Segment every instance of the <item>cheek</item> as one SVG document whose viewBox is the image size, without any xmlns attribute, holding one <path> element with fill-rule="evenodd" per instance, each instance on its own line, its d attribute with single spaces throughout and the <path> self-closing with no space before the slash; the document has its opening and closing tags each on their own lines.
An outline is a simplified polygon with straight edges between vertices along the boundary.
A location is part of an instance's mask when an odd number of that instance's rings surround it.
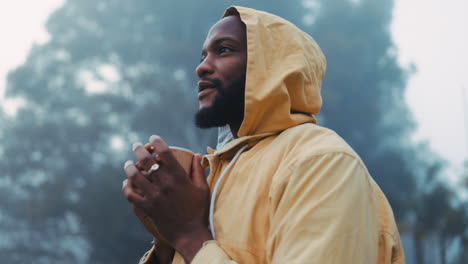
<svg viewBox="0 0 468 264">
<path fill-rule="evenodd" d="M 238 61 L 234 62 L 236 63 L 231 63 L 227 65 L 226 66 L 223 72 L 224 72 L 223 77 L 224 77 L 222 80 L 224 89 L 225 88 L 230 86 L 234 83 L 238 83 L 241 80 L 245 79 L 246 71 L 246 64 Z"/>
</svg>

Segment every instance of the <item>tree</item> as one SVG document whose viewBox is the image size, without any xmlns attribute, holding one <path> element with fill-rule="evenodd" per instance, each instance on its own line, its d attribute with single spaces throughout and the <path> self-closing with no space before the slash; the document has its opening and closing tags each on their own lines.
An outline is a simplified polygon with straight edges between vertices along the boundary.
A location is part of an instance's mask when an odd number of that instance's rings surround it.
<svg viewBox="0 0 468 264">
<path fill-rule="evenodd" d="M 170 143 L 201 151 L 214 133 L 201 133 L 193 127 L 193 113 L 196 108 L 195 89 L 190 88 L 186 72 L 176 68 L 165 68 L 158 60 L 159 25 L 150 17 L 152 1 L 141 2 L 137 5 L 119 1 L 102 1 L 97 5 L 92 1 L 69 1 L 52 16 L 48 23 L 51 41 L 32 50 L 25 64 L 9 75 L 7 96 L 24 98 L 27 102 L 3 133 L 9 140 L 1 146 L 8 157 L 1 161 L 2 178 L 9 183 L 1 186 L 3 195 L 10 198 L 0 208 L 8 221 L 3 222 L 1 228 L 9 236 L 1 255 L 4 263 L 28 262 L 49 263 L 85 263 L 92 259 L 94 263 L 134 262 L 149 246 L 150 238 L 133 215 L 120 191 L 123 174 L 121 167 L 125 160 L 132 157 L 129 147 L 133 141 L 146 141 L 149 135 L 158 133 Z"/>
</svg>

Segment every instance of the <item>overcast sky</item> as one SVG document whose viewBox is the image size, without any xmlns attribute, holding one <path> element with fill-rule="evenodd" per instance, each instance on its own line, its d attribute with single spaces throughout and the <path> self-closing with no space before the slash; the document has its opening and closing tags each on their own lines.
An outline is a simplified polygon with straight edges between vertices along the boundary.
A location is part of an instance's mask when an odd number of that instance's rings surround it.
<svg viewBox="0 0 468 264">
<path fill-rule="evenodd" d="M 419 126 L 414 136 L 415 140 L 429 140 L 434 150 L 451 162 L 454 168 L 461 168 L 462 161 L 467 158 L 468 144 L 464 122 L 468 122 L 465 118 L 463 107 L 462 89 L 466 89 L 465 96 L 468 102 L 468 36 L 467 32 L 468 24 L 468 0 L 396 0 L 392 32 L 399 51 L 400 63 L 404 66 L 414 63 L 417 67 L 417 71 L 409 81 L 406 95 L 407 101 Z M 47 42 L 48 36 L 43 25 L 51 12 L 63 4 L 64 0 L 44 0 L 38 1 L 22 0 L 0 1 L 0 33 L 2 45 L 0 51 L 0 100 L 2 100 L 6 73 L 23 62 L 32 44 Z M 3 103 L 8 113 L 13 113 L 14 103 Z"/>
<path fill-rule="evenodd" d="M 464 0 L 397 0 L 394 12 L 394 22 L 392 28 L 394 40 L 397 45 L 401 64 L 416 63 L 417 73 L 413 75 L 409 82 L 406 95 L 408 103 L 419 126 L 414 138 L 430 140 L 433 149 L 450 161 L 457 168 L 461 168 L 463 160 L 467 159 L 468 144 L 467 139 L 468 132 L 465 126 L 467 122 L 463 107 L 463 100 L 468 101 L 468 36 L 467 32 L 468 24 L 468 1 Z M 463 90 L 466 90 L 463 98 Z"/>
</svg>

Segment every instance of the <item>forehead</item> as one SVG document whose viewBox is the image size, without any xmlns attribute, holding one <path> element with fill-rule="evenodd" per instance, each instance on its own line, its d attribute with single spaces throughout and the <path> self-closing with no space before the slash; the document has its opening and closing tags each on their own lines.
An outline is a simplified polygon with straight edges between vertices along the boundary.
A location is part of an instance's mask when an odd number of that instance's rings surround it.
<svg viewBox="0 0 468 264">
<path fill-rule="evenodd" d="M 223 37 L 229 37 L 239 41 L 245 41 L 246 37 L 245 25 L 238 16 L 227 16 L 215 23 L 209 31 L 205 41 L 204 46 L 206 46 L 217 39 Z"/>
</svg>

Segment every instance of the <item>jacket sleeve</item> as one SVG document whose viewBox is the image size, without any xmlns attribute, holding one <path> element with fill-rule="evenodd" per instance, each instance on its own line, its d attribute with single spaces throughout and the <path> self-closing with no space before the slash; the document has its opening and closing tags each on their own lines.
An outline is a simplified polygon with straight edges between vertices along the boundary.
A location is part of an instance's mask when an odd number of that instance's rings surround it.
<svg viewBox="0 0 468 264">
<path fill-rule="evenodd" d="M 203 247 L 200 250 L 196 255 L 192 261 L 192 264 L 235 264 L 238 263 L 229 258 L 225 252 L 223 250 L 217 243 L 215 240 L 211 240 L 204 243 Z"/>
<path fill-rule="evenodd" d="M 231 260 L 224 252 L 219 246 L 215 240 L 211 240 L 204 243 L 203 247 L 199 251 L 194 258 L 191 263 L 194 264 L 205 264 L 209 263 L 214 264 L 236 264 L 236 262 Z M 142 256 L 138 264 L 148 264 L 157 263 L 155 259 L 156 251 L 154 246 Z M 172 263 L 176 263 L 177 264 L 181 263 L 185 263 L 180 255 L 176 252 L 174 259 Z"/>
<path fill-rule="evenodd" d="M 267 258 L 269 263 L 377 263 L 379 229 L 377 203 L 367 170 L 359 159 L 346 153 L 337 152 L 324 154 L 301 159 L 289 166 L 289 172 L 279 177 L 274 181 L 270 195 L 271 209 L 270 213 L 271 227 L 267 243 Z"/>
</svg>

